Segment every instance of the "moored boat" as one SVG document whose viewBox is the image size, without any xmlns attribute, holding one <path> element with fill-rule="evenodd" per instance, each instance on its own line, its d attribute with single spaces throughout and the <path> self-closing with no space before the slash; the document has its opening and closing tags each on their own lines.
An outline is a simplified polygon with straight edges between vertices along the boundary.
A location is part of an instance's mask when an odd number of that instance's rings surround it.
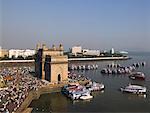
<svg viewBox="0 0 150 113">
<path fill-rule="evenodd" d="M 86 94 L 90 94 L 91 91 L 86 89 L 86 87 L 75 83 L 76 84 L 69 84 L 64 86 L 61 91 L 62 91 L 63 95 L 64 93 L 65 95 L 73 100 L 81 99 L 80 98 L 81 96 Z"/>
<path fill-rule="evenodd" d="M 104 89 L 105 88 L 104 84 L 95 82 L 88 82 L 90 83 L 86 85 L 86 88 L 90 91 L 100 91 Z"/>
<path fill-rule="evenodd" d="M 94 97 L 88 93 L 84 94 L 79 98 L 82 100 L 92 99 Z"/>
<path fill-rule="evenodd" d="M 145 76 L 144 73 L 140 72 L 134 72 L 136 73 L 131 73 L 133 74 L 129 75 L 129 79 L 130 78 L 134 80 L 138 79 L 139 80 L 145 80 Z"/>
<path fill-rule="evenodd" d="M 80 99 L 81 96 L 86 95 L 90 95 L 90 92 L 87 90 L 83 90 L 85 91 L 78 91 L 70 93 L 70 97 L 73 101 L 74 100 Z"/>
<path fill-rule="evenodd" d="M 129 85 L 123 88 L 121 88 L 119 89 L 123 92 L 133 93 L 137 94 L 141 94 L 146 93 L 146 87 L 145 87 L 138 85 L 133 85 L 129 84 Z"/>
</svg>

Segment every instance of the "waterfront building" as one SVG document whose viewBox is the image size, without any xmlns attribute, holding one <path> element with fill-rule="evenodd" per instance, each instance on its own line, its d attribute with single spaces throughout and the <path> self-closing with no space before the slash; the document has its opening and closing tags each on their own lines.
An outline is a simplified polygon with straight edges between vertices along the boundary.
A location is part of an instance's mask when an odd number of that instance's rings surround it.
<svg viewBox="0 0 150 113">
<path fill-rule="evenodd" d="M 73 46 L 71 50 L 71 53 L 76 56 L 78 54 L 76 53 L 81 53 L 82 51 L 82 47 L 80 46 Z"/>
<path fill-rule="evenodd" d="M 35 55 L 35 50 L 28 49 L 22 50 L 24 49 L 10 49 L 9 52 L 9 58 L 13 58 L 11 57 L 18 58 L 16 57 L 21 56 L 25 58 L 29 56 L 31 56 Z"/>
<path fill-rule="evenodd" d="M 83 49 L 82 51 L 83 55 L 94 56 L 99 56 L 100 55 L 100 51 L 99 50 L 95 50 Z"/>
<path fill-rule="evenodd" d="M 4 49 L 3 50 L 0 46 L 0 58 L 5 57 L 5 56 L 8 57 L 8 50 Z"/>
<path fill-rule="evenodd" d="M 35 73 L 37 77 L 41 79 L 46 80 L 52 83 L 57 83 L 64 82 L 68 80 L 68 57 L 65 55 L 63 53 L 64 50 L 62 45 L 60 44 L 58 48 L 57 49 L 55 45 L 52 46 L 52 48 L 47 48 L 45 44 L 42 45 L 38 44 L 36 50 L 35 68 Z"/>
<path fill-rule="evenodd" d="M 73 46 L 71 50 L 71 54 L 76 56 L 80 56 L 84 55 L 89 56 L 99 56 L 100 54 L 100 50 L 94 50 L 86 49 L 82 49 L 82 47 L 80 46 Z"/>
</svg>

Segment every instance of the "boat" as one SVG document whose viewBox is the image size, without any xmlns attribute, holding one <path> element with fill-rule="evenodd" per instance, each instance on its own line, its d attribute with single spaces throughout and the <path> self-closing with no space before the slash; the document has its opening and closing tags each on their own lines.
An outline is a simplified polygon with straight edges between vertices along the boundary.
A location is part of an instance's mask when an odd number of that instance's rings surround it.
<svg viewBox="0 0 150 113">
<path fill-rule="evenodd" d="M 62 91 L 63 95 L 64 93 L 65 95 L 73 100 L 81 99 L 79 98 L 83 95 L 90 94 L 91 91 L 90 91 L 85 88 L 86 87 L 81 85 L 74 83 L 76 84 L 69 84 L 64 86 L 61 91 Z"/>
<path fill-rule="evenodd" d="M 129 84 L 129 85 L 123 88 L 121 88 L 119 89 L 123 92 L 133 93 L 137 94 L 141 94 L 146 93 L 146 87 L 145 87 L 138 85 L 133 85 Z"/>
<path fill-rule="evenodd" d="M 82 100 L 92 99 L 94 97 L 88 93 L 84 94 L 79 98 Z"/>
<path fill-rule="evenodd" d="M 90 95 L 91 92 L 88 90 L 81 90 L 83 91 L 79 91 L 71 92 L 70 94 L 70 98 L 73 100 L 81 99 L 79 98 L 85 95 Z"/>
<path fill-rule="evenodd" d="M 95 82 L 88 82 L 90 83 L 86 85 L 86 88 L 90 91 L 100 91 L 104 89 L 105 88 L 104 84 Z"/>
<path fill-rule="evenodd" d="M 101 70 L 102 75 L 103 74 L 107 74 L 108 72 L 106 68 L 105 68 Z"/>
<path fill-rule="evenodd" d="M 72 100 L 76 100 L 80 98 L 83 92 L 81 91 L 77 92 L 74 92 L 70 93 L 70 97 Z"/>
<path fill-rule="evenodd" d="M 119 51 L 119 53 L 124 54 L 128 54 L 128 52 L 126 51 Z"/>
<path fill-rule="evenodd" d="M 145 76 L 144 73 L 140 72 L 134 72 L 136 73 L 131 73 L 133 74 L 129 75 L 129 79 L 130 78 L 134 80 L 138 79 L 139 80 L 145 80 Z"/>
</svg>

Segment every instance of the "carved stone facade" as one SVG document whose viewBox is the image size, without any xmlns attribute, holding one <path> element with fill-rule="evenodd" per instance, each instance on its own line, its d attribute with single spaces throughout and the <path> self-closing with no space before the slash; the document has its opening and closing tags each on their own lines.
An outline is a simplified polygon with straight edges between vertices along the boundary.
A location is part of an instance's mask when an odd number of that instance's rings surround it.
<svg viewBox="0 0 150 113">
<path fill-rule="evenodd" d="M 52 82 L 50 83 L 55 83 L 66 82 L 68 79 L 68 57 L 65 55 L 63 55 L 63 45 L 62 47 L 61 43 L 57 49 L 54 44 L 51 49 L 47 48 L 45 44 L 44 43 L 41 47 L 40 44 L 38 44 L 36 50 L 35 68 L 35 72 L 37 77 L 41 79 L 42 79 Z"/>
</svg>

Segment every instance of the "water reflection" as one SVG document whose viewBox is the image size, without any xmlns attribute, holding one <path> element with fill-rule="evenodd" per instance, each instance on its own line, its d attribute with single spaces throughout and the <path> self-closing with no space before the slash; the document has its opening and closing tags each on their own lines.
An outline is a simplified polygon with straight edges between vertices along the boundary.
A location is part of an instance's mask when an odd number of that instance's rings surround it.
<svg viewBox="0 0 150 113">
<path fill-rule="evenodd" d="M 74 105 L 80 103 L 87 103 L 92 101 L 92 99 L 87 99 L 89 100 L 73 100 L 72 102 Z"/>
<path fill-rule="evenodd" d="M 128 99 L 141 99 L 139 98 L 143 99 L 147 97 L 147 95 L 145 94 L 130 94 L 129 96 L 128 94 Z"/>
<path fill-rule="evenodd" d="M 53 93 L 49 94 L 44 94 L 40 96 L 39 100 L 35 100 L 30 104 L 33 105 L 31 104 L 35 105 L 36 102 L 36 106 L 35 106 L 33 111 L 40 111 L 44 112 L 55 111 L 61 112 L 62 110 L 63 112 L 67 111 L 68 99 L 65 97 L 60 94 L 62 93 Z"/>
</svg>

